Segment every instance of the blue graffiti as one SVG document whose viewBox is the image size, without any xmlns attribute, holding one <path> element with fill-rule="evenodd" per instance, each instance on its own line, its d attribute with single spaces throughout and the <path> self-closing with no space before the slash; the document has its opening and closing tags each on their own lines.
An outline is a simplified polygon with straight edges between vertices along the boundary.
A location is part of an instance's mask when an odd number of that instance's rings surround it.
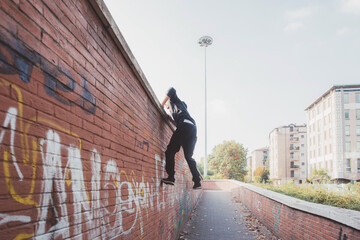
<svg viewBox="0 0 360 240">
<path fill-rule="evenodd" d="M 274 226 L 276 233 L 279 229 L 280 230 L 281 221 L 280 220 L 280 213 L 282 213 L 281 205 L 280 205 L 275 206 L 274 204 L 272 211 L 274 219 Z"/>
<path fill-rule="evenodd" d="M 92 95 L 88 89 L 88 85 L 87 81 L 85 77 L 82 77 L 83 83 L 83 92 L 82 90 L 83 95 L 86 100 L 85 102 L 84 100 L 83 108 L 89 112 L 92 113 L 94 113 L 96 108 L 96 100 L 93 95 Z M 149 146 L 148 147 L 149 149 Z"/>
<path fill-rule="evenodd" d="M 66 105 L 71 105 L 76 104 L 80 106 L 86 114 L 94 114 L 96 109 L 96 100 L 93 94 L 89 90 L 88 84 L 86 78 L 82 76 L 82 80 L 83 86 L 81 94 L 77 100 L 71 101 L 64 96 L 64 93 L 74 92 L 77 85 L 72 75 L 64 68 L 60 69 L 44 59 L 40 55 L 34 51 L 32 51 L 25 47 L 16 39 L 13 40 L 12 48 L 5 45 L 12 42 L 4 36 L 0 35 L 0 40 L 3 44 L 0 50 L 0 73 L 11 75 L 18 75 L 24 83 L 29 83 L 31 78 L 32 73 L 34 66 L 38 66 L 43 70 L 44 76 L 44 87 L 46 94 L 54 98 L 58 101 Z M 64 76 L 68 83 L 64 83 L 58 79 L 63 78 Z"/>
<path fill-rule="evenodd" d="M 61 82 L 56 78 L 60 76 L 60 74 L 58 71 L 53 69 L 49 69 L 48 65 L 44 65 L 44 69 L 48 70 L 47 71 L 47 72 L 51 72 L 51 74 L 45 74 L 44 82 L 43 86 L 47 94 L 53 97 L 62 103 L 66 105 L 71 105 L 70 101 L 62 96 L 61 92 L 73 92 L 75 88 L 76 85 L 74 80 L 70 73 L 63 74 L 69 79 L 69 83 L 65 84 Z"/>
</svg>

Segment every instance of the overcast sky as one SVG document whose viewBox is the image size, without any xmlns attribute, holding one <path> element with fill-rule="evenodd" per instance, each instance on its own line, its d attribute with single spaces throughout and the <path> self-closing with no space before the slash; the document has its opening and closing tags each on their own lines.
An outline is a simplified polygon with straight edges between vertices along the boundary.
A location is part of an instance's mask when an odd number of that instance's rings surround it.
<svg viewBox="0 0 360 240">
<path fill-rule="evenodd" d="M 244 145 L 250 151 L 269 145 L 268 138 L 270 131 L 279 126 L 306 123 L 306 113 L 304 109 L 332 86 L 342 84 L 360 84 L 360 0 L 207 0 L 105 0 L 106 4 L 157 97 L 161 102 L 170 86 L 175 87 L 179 97 L 187 103 L 189 112 L 198 123 L 198 141 L 194 156 L 198 162 L 204 155 L 205 144 L 204 57 L 204 49 L 198 45 L 198 39 L 204 35 L 210 35 L 214 40 L 213 44 L 207 48 L 208 141 L 208 154 L 214 146 L 226 140 L 233 140 Z"/>
</svg>

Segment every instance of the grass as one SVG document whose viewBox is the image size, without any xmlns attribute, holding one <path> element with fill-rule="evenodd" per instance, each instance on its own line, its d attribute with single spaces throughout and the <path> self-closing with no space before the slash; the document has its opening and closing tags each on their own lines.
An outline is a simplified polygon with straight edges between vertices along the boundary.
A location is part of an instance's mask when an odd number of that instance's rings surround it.
<svg viewBox="0 0 360 240">
<path fill-rule="evenodd" d="M 347 185 L 348 189 L 342 192 L 329 191 L 316 185 L 308 184 L 296 185 L 290 182 L 283 185 L 277 186 L 269 184 L 264 184 L 254 183 L 253 185 L 290 196 L 307 201 L 317 203 L 338 207 L 360 211 L 360 183 L 350 184 Z"/>
</svg>

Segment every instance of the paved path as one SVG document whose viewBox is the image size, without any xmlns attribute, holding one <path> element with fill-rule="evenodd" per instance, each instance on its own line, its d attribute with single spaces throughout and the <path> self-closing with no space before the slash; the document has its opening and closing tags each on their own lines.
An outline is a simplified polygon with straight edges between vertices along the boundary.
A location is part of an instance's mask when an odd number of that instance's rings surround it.
<svg viewBox="0 0 360 240">
<path fill-rule="evenodd" d="M 218 240 L 222 239 L 233 240 L 272 239 L 276 239 L 263 225 L 252 216 L 251 212 L 246 209 L 239 201 L 235 201 L 231 198 L 230 193 L 222 191 L 204 190 L 202 197 L 199 203 L 192 213 L 190 219 L 186 224 L 180 237 L 180 239 L 196 240 Z"/>
</svg>

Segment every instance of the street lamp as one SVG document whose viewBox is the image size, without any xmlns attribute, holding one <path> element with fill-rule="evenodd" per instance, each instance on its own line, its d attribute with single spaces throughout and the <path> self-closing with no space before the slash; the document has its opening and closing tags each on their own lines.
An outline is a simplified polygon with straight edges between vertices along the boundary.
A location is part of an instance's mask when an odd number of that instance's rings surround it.
<svg viewBox="0 0 360 240">
<path fill-rule="evenodd" d="M 204 166 L 204 176 L 207 176 L 207 93 L 206 74 L 206 48 L 213 43 L 213 39 L 209 36 L 202 36 L 199 40 L 198 42 L 200 46 L 200 47 L 204 47 L 205 51 L 205 149 Z"/>
</svg>

